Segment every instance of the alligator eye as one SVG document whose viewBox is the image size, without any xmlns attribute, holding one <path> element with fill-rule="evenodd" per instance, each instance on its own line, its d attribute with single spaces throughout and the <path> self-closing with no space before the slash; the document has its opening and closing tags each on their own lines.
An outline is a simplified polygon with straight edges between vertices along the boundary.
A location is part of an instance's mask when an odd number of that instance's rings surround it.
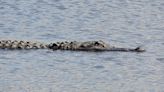
<svg viewBox="0 0 164 92">
<path fill-rule="evenodd" d="M 96 40 L 95 45 L 99 45 L 99 41 L 98 43 Z"/>
</svg>

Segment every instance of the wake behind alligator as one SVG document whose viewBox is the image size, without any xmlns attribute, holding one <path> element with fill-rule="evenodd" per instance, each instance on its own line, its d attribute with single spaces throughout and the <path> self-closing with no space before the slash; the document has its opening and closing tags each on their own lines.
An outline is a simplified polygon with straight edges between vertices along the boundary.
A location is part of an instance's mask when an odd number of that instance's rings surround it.
<svg viewBox="0 0 164 92">
<path fill-rule="evenodd" d="M 64 50 L 81 51 L 116 51 L 133 52 L 143 52 L 146 50 L 139 48 L 141 47 L 131 48 L 121 48 L 113 46 L 112 46 L 109 44 L 105 43 L 105 42 L 100 40 L 98 41 L 88 41 L 82 42 L 74 41 L 66 42 L 68 41 L 60 42 L 56 42 L 47 44 L 39 42 L 26 41 L 12 40 L 0 40 L 0 49 L 5 49 L 14 50 L 18 49 L 16 50 L 25 49 L 23 50 L 35 49 L 43 49 L 60 50 Z"/>
</svg>

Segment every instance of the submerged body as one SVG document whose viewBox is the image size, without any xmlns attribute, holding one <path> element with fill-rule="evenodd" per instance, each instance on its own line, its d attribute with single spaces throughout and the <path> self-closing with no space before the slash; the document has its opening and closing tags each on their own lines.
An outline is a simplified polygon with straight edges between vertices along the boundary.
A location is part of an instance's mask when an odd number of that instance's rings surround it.
<svg viewBox="0 0 164 92">
<path fill-rule="evenodd" d="M 120 48 L 112 46 L 111 46 L 108 44 L 100 40 L 101 41 L 90 41 L 80 42 L 74 41 L 66 42 L 68 41 L 62 42 L 58 42 L 47 44 L 42 43 L 38 42 L 25 41 L 21 41 L 13 40 L 15 41 L 9 40 L 1 40 L 0 43 L 0 48 L 3 49 L 45 49 L 60 50 L 64 50 L 81 51 L 118 51 L 131 52 L 129 51 L 136 52 L 142 52 L 146 51 L 144 50 L 139 47 L 135 48 L 136 49 L 126 48 Z"/>
</svg>

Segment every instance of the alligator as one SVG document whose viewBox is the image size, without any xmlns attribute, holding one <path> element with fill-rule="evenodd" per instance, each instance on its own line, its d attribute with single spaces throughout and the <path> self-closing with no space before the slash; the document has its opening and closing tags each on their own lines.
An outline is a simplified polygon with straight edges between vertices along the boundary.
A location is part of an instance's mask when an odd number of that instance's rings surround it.
<svg viewBox="0 0 164 92">
<path fill-rule="evenodd" d="M 137 47 L 133 49 L 134 48 L 123 48 L 112 46 L 111 46 L 108 44 L 100 40 L 98 41 L 91 41 L 79 42 L 75 41 L 67 42 L 68 41 L 62 42 L 58 42 L 49 44 L 48 47 L 49 49 L 58 50 L 65 50 L 80 51 L 116 51 L 131 52 L 144 52 L 145 50 L 140 47 Z"/>
<path fill-rule="evenodd" d="M 132 48 L 121 48 L 113 46 L 112 46 L 109 44 L 105 43 L 105 42 L 100 40 L 98 41 L 87 41 L 83 42 L 73 41 L 67 42 L 69 41 L 57 42 L 47 44 L 39 42 L 24 41 L 12 40 L 14 41 L 10 40 L 1 40 L 0 43 L 0 48 L 3 49 L 44 49 L 59 50 L 63 50 L 80 51 L 115 51 L 132 52 L 144 52 L 145 50 L 140 47 Z"/>
</svg>

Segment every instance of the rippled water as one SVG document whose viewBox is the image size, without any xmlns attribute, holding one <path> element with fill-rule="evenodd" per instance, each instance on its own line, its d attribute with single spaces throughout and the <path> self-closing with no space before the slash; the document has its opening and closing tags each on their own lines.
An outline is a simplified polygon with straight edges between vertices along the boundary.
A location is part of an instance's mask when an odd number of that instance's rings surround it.
<svg viewBox="0 0 164 92">
<path fill-rule="evenodd" d="M 59 51 L 41 50 L 18 51 L 0 50 L 0 92 L 164 92 L 164 39 L 164 0 L 0 0 L 0 39 L 38 40 L 39 41 L 48 42 L 70 40 L 84 41 L 89 40 L 103 40 L 114 45 L 122 47 L 130 47 L 143 46 L 147 51 L 144 53 L 116 52 L 104 52 L 100 53 L 88 52 Z"/>
</svg>

